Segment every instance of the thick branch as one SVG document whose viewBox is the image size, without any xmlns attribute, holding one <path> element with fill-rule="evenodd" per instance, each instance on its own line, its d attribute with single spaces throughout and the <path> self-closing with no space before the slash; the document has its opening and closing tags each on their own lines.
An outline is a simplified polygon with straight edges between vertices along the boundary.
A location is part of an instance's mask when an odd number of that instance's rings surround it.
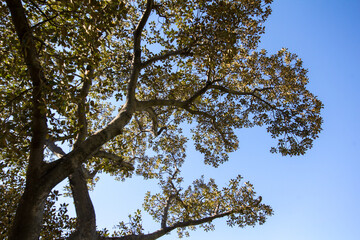
<svg viewBox="0 0 360 240">
<path fill-rule="evenodd" d="M 171 100 L 162 100 L 158 99 L 139 102 L 138 107 L 138 109 L 142 109 L 147 107 L 150 106 L 171 106 L 181 108 L 194 115 L 197 115 L 202 116 L 210 120 L 211 123 L 215 129 L 221 136 L 225 144 L 229 144 L 224 135 L 222 134 L 217 125 L 216 118 L 212 115 L 206 112 L 198 111 L 200 110 L 195 110 L 190 107 L 191 102 L 195 100 L 198 96 L 201 96 L 201 94 L 205 93 L 204 89 L 206 88 L 210 88 L 210 85 L 209 87 L 205 87 L 194 94 L 190 99 L 185 101 Z"/>
<path fill-rule="evenodd" d="M 135 105 L 129 106 L 130 104 L 126 103 L 118 114 L 106 127 L 92 135 L 87 138 L 76 147 L 70 152 L 51 164 L 41 179 L 43 184 L 48 189 L 46 190 L 50 192 L 53 187 L 60 182 L 69 175 L 84 162 L 91 158 L 101 147 L 104 144 L 116 136 L 122 133 L 122 129 L 128 124 L 132 116 L 135 111 Z"/>
<path fill-rule="evenodd" d="M 150 15 L 153 5 L 153 0 L 147 0 L 146 7 L 146 8 L 141 19 L 138 24 L 134 32 L 134 62 L 139 62 L 140 64 L 141 50 L 141 35 L 143 30 Z"/>
<path fill-rule="evenodd" d="M 134 36 L 134 53 L 132 67 L 132 71 L 128 85 L 127 92 L 127 100 L 131 102 L 128 104 L 135 104 L 135 91 L 138 78 L 141 68 L 141 38 L 142 32 L 149 17 L 153 6 L 153 0 L 147 0 L 146 6 L 146 10 L 144 11 L 143 15 L 136 28 L 133 34 Z"/>
<path fill-rule="evenodd" d="M 204 117 L 210 120 L 215 129 L 218 130 L 218 128 L 216 125 L 216 118 L 210 114 L 206 112 L 204 112 L 197 110 L 192 109 L 189 105 L 190 105 L 192 101 L 193 101 L 199 96 L 204 93 L 204 89 L 208 87 L 204 87 L 204 88 L 200 90 L 196 93 L 188 100 L 184 101 L 172 100 L 162 100 L 158 99 L 139 102 L 138 107 L 139 110 L 148 106 L 169 106 L 178 107 L 183 109 L 194 115 L 199 115 Z"/>
<path fill-rule="evenodd" d="M 185 110 L 194 115 L 197 115 L 202 116 L 210 120 L 211 120 L 212 123 L 216 122 L 215 121 L 215 117 L 206 112 L 203 112 L 198 110 L 194 110 L 189 107 L 185 106 L 187 107 L 184 107 Z"/>
<path fill-rule="evenodd" d="M 152 64 L 152 63 L 156 63 L 155 62 L 168 59 L 170 57 L 185 54 L 189 53 L 189 50 L 187 49 L 179 49 L 181 50 L 169 51 L 161 55 L 157 55 L 142 63 L 141 68 L 145 68 Z"/>
<path fill-rule="evenodd" d="M 131 163 L 127 162 L 121 157 L 115 154 L 103 151 L 99 151 L 93 156 L 101 158 L 106 158 L 113 161 L 115 163 L 119 166 L 125 168 L 129 170 L 133 170 L 135 169 L 133 165 Z"/>
<path fill-rule="evenodd" d="M 145 110 L 150 107 L 159 106 L 170 106 L 182 108 L 186 108 L 192 103 L 199 97 L 206 93 L 206 91 L 212 87 L 215 82 L 219 81 L 221 80 L 217 80 L 213 81 L 208 81 L 205 86 L 197 91 L 188 99 L 184 101 L 177 100 L 173 99 L 154 99 L 145 101 L 141 101 L 137 102 L 137 109 L 138 111 Z"/>
<path fill-rule="evenodd" d="M 230 215 L 234 213 L 233 211 L 229 211 L 219 214 L 203 218 L 195 220 L 191 220 L 177 223 L 173 225 L 171 230 L 176 229 L 174 228 L 185 227 L 199 225 L 201 224 L 210 222 L 218 218 L 221 218 Z"/>
<path fill-rule="evenodd" d="M 78 99 L 77 115 L 78 121 L 79 132 L 75 143 L 74 146 L 77 146 L 80 142 L 84 141 L 87 136 L 87 132 L 88 126 L 87 128 L 86 109 L 86 96 L 87 98 L 92 83 L 93 73 L 93 68 L 90 66 L 88 66 L 85 72 L 84 77 L 84 82 L 79 94 Z"/>
<path fill-rule="evenodd" d="M 177 228 L 185 227 L 194 226 L 202 224 L 213 221 L 213 220 L 227 216 L 228 216 L 234 213 L 233 211 L 229 211 L 217 215 L 194 220 L 185 221 L 177 223 L 172 226 L 164 228 L 161 229 L 152 233 L 141 235 L 132 235 L 120 237 L 109 237 L 103 238 L 101 239 L 124 240 L 154 240 L 159 238 L 163 236 Z"/>
<path fill-rule="evenodd" d="M 41 228 L 41 223 L 43 215 L 44 203 L 47 195 L 51 190 L 50 188 L 44 195 L 39 179 L 41 175 L 44 164 L 44 148 L 47 132 L 46 105 L 44 101 L 45 97 L 45 91 L 44 91 L 46 80 L 43 73 L 36 47 L 34 38 L 22 4 L 20 0 L 7 0 L 6 2 L 11 14 L 13 24 L 15 28 L 19 40 L 25 63 L 26 63 L 32 85 L 32 128 L 31 130 L 32 134 L 30 148 L 30 153 L 26 179 L 26 187 L 19 203 L 13 223 L 9 239 L 13 240 L 18 239 L 35 239 L 39 236 Z"/>
<path fill-rule="evenodd" d="M 225 93 L 236 95 L 249 95 L 254 97 L 262 102 L 271 108 L 275 110 L 279 110 L 274 106 L 272 105 L 268 102 L 264 100 L 259 96 L 254 93 L 259 92 L 273 89 L 272 87 L 260 89 L 256 88 L 252 91 L 251 92 L 247 92 L 237 91 L 226 88 L 222 86 L 214 85 L 213 85 L 209 88 L 213 89 L 217 89 Z"/>
<path fill-rule="evenodd" d="M 23 54 L 24 59 L 28 69 L 33 88 L 32 89 L 32 136 L 29 163 L 28 176 L 39 176 L 41 166 L 43 162 L 43 153 L 45 141 L 47 133 L 46 106 L 43 99 L 45 99 L 45 93 L 44 89 L 46 80 L 43 73 L 32 32 L 25 14 L 25 11 L 20 0 L 7 0 L 7 5 L 11 13 L 12 21 L 19 39 Z"/>
<path fill-rule="evenodd" d="M 70 236 L 69 240 L 84 240 L 82 239 L 97 240 L 96 225 L 96 220 L 95 211 L 89 193 L 86 176 L 83 175 L 83 171 L 88 171 L 82 166 L 78 168 L 69 176 L 69 180 L 75 207 L 77 219 L 76 224 L 76 231 Z"/>
<path fill-rule="evenodd" d="M 18 239 L 36 239 L 40 234 L 44 205 L 47 194 L 52 190 L 50 188 L 44 195 L 39 181 L 44 163 L 44 148 L 47 132 L 46 105 L 44 101 L 45 97 L 44 89 L 46 81 L 42 70 L 33 35 L 28 21 L 25 14 L 25 11 L 20 0 L 7 0 L 6 2 L 11 14 L 12 22 L 15 28 L 20 44 L 26 66 L 30 76 L 30 80 L 32 84 L 32 107 L 31 130 L 32 134 L 30 148 L 30 152 L 28 168 L 26 174 L 26 186 L 24 192 L 18 205 L 10 234 L 9 239 L 13 240 Z"/>
<path fill-rule="evenodd" d="M 206 91 L 212 87 L 215 82 L 222 81 L 220 80 L 216 80 L 214 81 L 207 81 L 205 86 L 193 94 L 193 96 L 191 97 L 186 101 L 187 105 L 191 104 L 193 102 L 199 97 L 206 93 Z"/>
<path fill-rule="evenodd" d="M 99 150 L 94 155 L 94 157 L 105 158 L 106 158 L 113 161 L 118 165 L 121 167 L 127 168 L 129 170 L 134 170 L 134 166 L 130 163 L 126 162 L 123 158 L 115 154 L 110 153 L 105 151 Z M 48 139 L 46 142 L 46 146 L 59 158 L 63 157 L 66 153 L 58 146 L 52 141 Z M 84 168 L 83 171 L 83 175 L 88 179 L 92 178 L 92 174 L 93 176 L 94 174 L 88 172 L 88 170 Z"/>
<path fill-rule="evenodd" d="M 168 211 L 171 204 L 172 199 L 176 196 L 172 195 L 168 197 L 164 210 L 162 217 L 161 226 L 162 230 L 163 229 L 167 228 L 167 225 Z"/>
</svg>

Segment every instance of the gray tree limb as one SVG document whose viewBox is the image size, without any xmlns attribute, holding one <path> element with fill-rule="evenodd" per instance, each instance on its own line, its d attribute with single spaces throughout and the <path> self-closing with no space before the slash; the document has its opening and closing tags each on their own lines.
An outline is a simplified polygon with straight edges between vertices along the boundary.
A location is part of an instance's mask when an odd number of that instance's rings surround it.
<svg viewBox="0 0 360 240">
<path fill-rule="evenodd" d="M 216 219 L 228 216 L 234 213 L 233 211 L 228 211 L 223 213 L 212 216 L 201 218 L 202 219 L 191 220 L 179 222 L 171 226 L 164 228 L 161 229 L 152 233 L 141 235 L 131 235 L 119 237 L 111 237 L 99 238 L 102 240 L 153 240 L 157 239 L 163 236 L 177 228 L 185 227 L 194 226 L 210 222 Z"/>
</svg>

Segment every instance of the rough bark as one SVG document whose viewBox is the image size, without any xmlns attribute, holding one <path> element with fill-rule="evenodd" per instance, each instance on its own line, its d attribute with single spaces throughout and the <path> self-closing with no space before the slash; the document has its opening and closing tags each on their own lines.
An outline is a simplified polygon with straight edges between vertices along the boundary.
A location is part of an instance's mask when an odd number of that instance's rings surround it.
<svg viewBox="0 0 360 240">
<path fill-rule="evenodd" d="M 31 187 L 26 187 L 25 191 L 19 203 L 14 221 L 14 224 L 11 230 L 9 238 L 11 240 L 27 239 L 32 240 L 37 240 L 39 237 L 43 215 L 43 211 L 46 198 L 43 194 L 38 194 L 37 188 L 41 188 L 36 186 Z"/>
</svg>

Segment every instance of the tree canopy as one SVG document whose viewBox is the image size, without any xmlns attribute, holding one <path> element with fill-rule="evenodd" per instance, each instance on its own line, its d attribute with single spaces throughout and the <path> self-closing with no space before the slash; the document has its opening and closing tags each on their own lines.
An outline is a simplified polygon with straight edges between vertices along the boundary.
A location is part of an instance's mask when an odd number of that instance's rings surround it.
<svg viewBox="0 0 360 240">
<path fill-rule="evenodd" d="M 271 0 L 194 0 L 74 1 L 8 0 L 0 3 L 0 93 L 1 97 L 0 110 L 1 211 L 2 237 L 12 239 L 62 238 L 73 239 L 157 239 L 176 228 L 180 237 L 199 226 L 207 230 L 214 230 L 213 219 L 227 217 L 228 225 L 241 227 L 262 224 L 272 212 L 271 207 L 263 203 L 249 182 L 241 183 L 241 176 L 231 180 L 225 188 L 219 188 L 213 179 L 200 178 L 187 188 L 182 187 L 181 167 L 186 158 L 186 145 L 189 140 L 204 157 L 204 163 L 216 167 L 228 160 L 228 154 L 239 148 L 235 129 L 264 126 L 272 137 L 278 140 L 271 152 L 291 156 L 303 154 L 309 149 L 321 130 L 321 102 L 307 90 L 308 77 L 300 58 L 284 48 L 272 55 L 258 48 L 265 21 L 271 12 Z M 141 224 L 141 212 L 136 212 L 129 225 L 121 222 L 117 231 L 111 236 L 105 231 L 97 231 L 95 213 L 88 191 L 100 173 L 113 175 L 123 180 L 136 174 L 148 179 L 158 178 L 162 193 L 146 193 L 144 208 L 160 225 L 158 231 L 146 234 Z M 67 217 L 66 204 L 56 208 L 54 204 L 60 193 L 52 189 L 67 177 L 70 186 L 67 194 L 73 196 L 77 219 Z M 191 127 L 191 139 L 182 132 L 185 125 Z"/>
</svg>

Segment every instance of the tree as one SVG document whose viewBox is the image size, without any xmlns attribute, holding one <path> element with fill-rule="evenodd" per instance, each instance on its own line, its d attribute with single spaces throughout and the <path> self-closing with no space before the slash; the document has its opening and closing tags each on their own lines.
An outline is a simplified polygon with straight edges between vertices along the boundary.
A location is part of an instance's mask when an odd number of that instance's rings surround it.
<svg viewBox="0 0 360 240">
<path fill-rule="evenodd" d="M 270 13 L 270 0 L 237 1 L 217 0 L 170 1 L 166 0 L 110 1 L 72 1 L 8 0 L 0 5 L 0 36 L 1 48 L 0 63 L 1 125 L 0 143 L 1 147 L 2 179 L 8 178 L 7 170 L 16 173 L 9 178 L 16 179 L 25 171 L 26 184 L 17 192 L 21 195 L 8 239 L 39 239 L 42 223 L 54 217 L 53 211 L 43 212 L 49 195 L 57 184 L 68 177 L 76 211 L 76 227 L 68 239 L 156 239 L 177 228 L 180 235 L 200 224 L 205 230 L 213 230 L 212 220 L 227 216 L 230 227 L 262 224 L 271 213 L 271 208 L 261 202 L 261 197 L 257 197 L 250 183 L 240 184 L 241 177 L 231 180 L 228 186 L 220 190 L 212 178 L 208 183 L 202 177 L 185 190 L 181 186 L 180 168 L 186 156 L 185 147 L 188 140 L 182 133 L 182 127 L 188 123 L 192 128 L 192 139 L 197 150 L 203 154 L 205 163 L 216 167 L 228 159 L 228 153 L 236 150 L 238 145 L 234 129 L 265 125 L 272 137 L 278 139 L 278 145 L 270 151 L 287 155 L 301 155 L 311 148 L 321 129 L 321 102 L 306 89 L 308 78 L 299 58 L 285 49 L 269 56 L 265 50 L 257 50 L 260 36 L 264 31 L 263 24 Z M 88 185 L 98 173 L 107 173 L 125 179 L 133 174 L 143 175 L 145 179 L 158 178 L 163 193 L 146 195 L 144 207 L 160 224 L 160 230 L 147 234 L 143 234 L 140 211 L 131 219 L 131 225 L 119 224 L 118 237 L 96 232 L 95 212 L 88 193 Z M 68 220 L 60 228 L 72 227 Z M 6 206 L 1 210 L 14 211 Z"/>
</svg>

